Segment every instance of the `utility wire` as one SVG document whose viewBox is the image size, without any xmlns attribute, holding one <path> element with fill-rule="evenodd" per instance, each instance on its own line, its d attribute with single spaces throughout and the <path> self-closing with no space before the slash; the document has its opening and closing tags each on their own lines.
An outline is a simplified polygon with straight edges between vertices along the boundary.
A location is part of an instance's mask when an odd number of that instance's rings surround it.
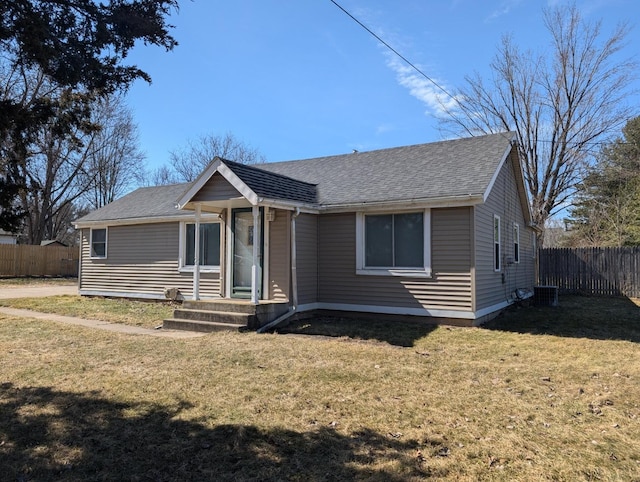
<svg viewBox="0 0 640 482">
<path fill-rule="evenodd" d="M 443 87 L 425 73 L 419 68 L 383 39 L 343 7 L 335 0 L 329 0 L 338 8 L 371 35 L 419 74 L 443 93 L 458 104 L 458 106 L 462 107 L 459 102 L 458 99 L 451 94 Z M 608 145 L 611 143 L 604 141 L 597 142 L 589 142 L 583 143 L 586 145 L 599 146 Z M 552 143 L 552 141 L 538 139 L 537 142 L 546 143 Z M 626 142 L 622 142 L 622 144 L 629 144 Z"/>
<path fill-rule="evenodd" d="M 430 77 L 384 40 L 359 20 L 353 15 L 334 0 L 330 0 L 333 4 L 341 10 L 361 27 L 374 37 L 397 56 L 418 73 L 437 88 L 439 90 L 455 101 L 455 97 L 452 95 L 443 87 Z"/>
</svg>

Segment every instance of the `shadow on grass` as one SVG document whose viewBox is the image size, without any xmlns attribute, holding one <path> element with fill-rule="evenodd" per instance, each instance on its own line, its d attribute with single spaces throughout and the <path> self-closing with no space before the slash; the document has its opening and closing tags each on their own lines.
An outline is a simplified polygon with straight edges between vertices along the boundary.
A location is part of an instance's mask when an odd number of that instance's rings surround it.
<svg viewBox="0 0 640 482">
<path fill-rule="evenodd" d="M 277 332 L 281 334 L 301 334 L 334 337 L 346 337 L 354 339 L 378 341 L 401 347 L 412 347 L 418 339 L 422 338 L 437 328 L 437 325 L 417 322 L 401 321 L 388 321 L 371 318 L 361 318 L 355 319 L 323 316 L 314 318 L 294 321 L 287 326 L 278 328 Z"/>
<path fill-rule="evenodd" d="M 629 299 L 621 297 L 605 297 L 569 295 L 559 297 L 558 307 L 533 306 L 521 307 L 513 306 L 496 318 L 485 324 L 482 328 L 520 333 L 543 334 L 567 337 L 586 338 L 601 340 L 624 340 L 639 343 L 640 339 L 640 308 Z"/>
<path fill-rule="evenodd" d="M 49 388 L 17 388 L 8 382 L 0 386 L 0 472 L 3 480 L 12 481 L 143 480 L 164 481 L 215 480 L 351 480 L 358 479 L 396 481 L 446 475 L 430 473 L 416 456 L 417 441 L 402 441 L 370 431 L 361 431 L 345 436 L 327 426 L 302 433 L 284 429 L 262 429 L 254 426 L 224 425 L 208 428 L 203 424 L 180 419 L 181 412 L 189 407 L 187 403 L 172 409 L 143 403 L 128 404 L 114 402 L 92 393 L 82 394 L 56 391 Z M 393 469 L 384 468 L 386 463 L 394 465 Z"/>
</svg>

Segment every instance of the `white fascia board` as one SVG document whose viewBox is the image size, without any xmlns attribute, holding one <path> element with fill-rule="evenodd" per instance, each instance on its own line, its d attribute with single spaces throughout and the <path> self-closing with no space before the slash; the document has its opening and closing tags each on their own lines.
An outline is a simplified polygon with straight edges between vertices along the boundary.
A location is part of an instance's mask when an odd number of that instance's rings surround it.
<svg viewBox="0 0 640 482">
<path fill-rule="evenodd" d="M 471 206 L 483 203 L 484 201 L 483 195 L 468 194 L 470 195 L 445 197 L 422 199 L 414 199 L 391 201 L 383 201 L 354 203 L 338 205 L 321 205 L 319 211 L 329 213 L 336 213 L 343 212 L 396 211 L 400 209 L 418 209 L 441 208 Z"/>
<path fill-rule="evenodd" d="M 491 179 L 483 195 L 483 202 L 486 202 L 504 165 L 507 159 L 509 158 L 511 151 L 514 147 L 514 146 L 511 142 L 506 150 L 503 154 L 502 158 L 499 163 L 493 174 Z"/>
<path fill-rule="evenodd" d="M 528 190 L 525 184 L 524 172 L 518 151 L 515 135 L 510 145 L 506 151 L 502 159 L 493 175 L 491 180 L 483 196 L 484 203 L 487 200 L 504 165 L 511 156 L 512 151 L 515 149 L 515 159 L 517 166 L 514 166 L 518 171 L 519 176 L 515 175 L 517 185 L 518 197 L 521 198 L 520 193 L 524 194 L 525 204 L 522 208 L 524 217 L 528 223 L 531 224 L 533 218 L 531 208 L 531 200 L 529 196 Z"/>
<path fill-rule="evenodd" d="M 196 179 L 189 188 L 176 202 L 178 209 L 183 209 L 186 204 L 190 201 L 218 169 L 218 167 L 222 164 L 222 160 L 217 156 L 202 173 Z"/>
<path fill-rule="evenodd" d="M 188 190 L 177 200 L 177 209 L 183 209 L 190 203 L 192 199 L 204 186 L 216 172 L 220 173 L 239 193 L 253 205 L 257 205 L 259 199 L 257 195 L 226 165 L 222 159 L 216 158 L 203 172 L 194 182 Z"/>
<path fill-rule="evenodd" d="M 258 205 L 260 199 L 255 192 L 248 187 L 231 169 L 222 162 L 217 169 L 217 170 L 233 187 L 241 193 L 243 197 L 249 201 L 254 206 Z"/>
<path fill-rule="evenodd" d="M 169 222 L 189 221 L 195 219 L 195 215 L 188 213 L 179 215 L 138 218 L 115 219 L 107 220 L 86 221 L 73 224 L 76 229 L 87 228 L 128 225 L 149 224 Z M 201 219 L 217 220 L 220 216 L 217 214 L 203 214 Z"/>
<path fill-rule="evenodd" d="M 306 203 L 301 203 L 293 201 L 289 202 L 282 200 L 259 198 L 259 205 L 262 206 L 279 209 L 294 211 L 294 210 L 299 209 L 303 213 L 316 214 L 320 214 L 321 210 L 315 205 L 311 205 Z"/>
</svg>

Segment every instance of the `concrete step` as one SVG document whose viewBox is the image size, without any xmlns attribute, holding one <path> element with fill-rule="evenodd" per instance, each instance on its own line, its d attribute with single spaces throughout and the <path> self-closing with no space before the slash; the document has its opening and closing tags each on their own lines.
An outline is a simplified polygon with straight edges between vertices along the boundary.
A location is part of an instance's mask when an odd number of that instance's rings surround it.
<svg viewBox="0 0 640 482">
<path fill-rule="evenodd" d="M 182 304 L 183 309 L 221 312 L 230 312 L 252 314 L 256 314 L 258 305 L 252 304 L 246 301 L 218 300 L 202 301 L 184 300 Z"/>
<path fill-rule="evenodd" d="M 197 309 L 177 308 L 174 312 L 173 318 L 187 320 L 214 322 L 235 324 L 254 325 L 256 320 L 256 315 L 240 312 L 213 311 Z"/>
<path fill-rule="evenodd" d="M 163 329 L 183 330 L 199 332 L 235 331 L 243 331 L 247 329 L 247 325 L 240 324 L 224 323 L 207 321 L 189 320 L 172 318 L 163 320 Z"/>
</svg>

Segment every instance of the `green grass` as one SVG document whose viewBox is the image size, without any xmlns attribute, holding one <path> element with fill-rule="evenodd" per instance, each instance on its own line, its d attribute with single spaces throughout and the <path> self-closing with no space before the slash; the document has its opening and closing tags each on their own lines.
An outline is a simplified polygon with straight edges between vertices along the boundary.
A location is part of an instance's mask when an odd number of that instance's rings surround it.
<svg viewBox="0 0 640 482">
<path fill-rule="evenodd" d="M 38 321 L 0 316 L 0 472 L 6 480 L 305 480 L 378 480 L 383 481 L 440 480 L 640 480 L 640 350 L 636 341 L 640 310 L 627 300 L 563 297 L 559 308 L 522 308 L 512 310 L 485 329 L 403 326 L 339 320 L 304 323 L 300 331 L 328 335 L 221 333 L 185 340 L 115 334 Z"/>
<path fill-rule="evenodd" d="M 162 320 L 172 316 L 175 304 L 168 302 L 151 302 L 122 299 L 96 298 L 85 297 L 74 295 L 55 296 L 38 298 L 21 298 L 0 300 L 0 306 L 6 306 L 14 308 L 27 309 L 42 312 L 126 324 L 148 328 L 153 328 L 162 324 Z"/>
</svg>

